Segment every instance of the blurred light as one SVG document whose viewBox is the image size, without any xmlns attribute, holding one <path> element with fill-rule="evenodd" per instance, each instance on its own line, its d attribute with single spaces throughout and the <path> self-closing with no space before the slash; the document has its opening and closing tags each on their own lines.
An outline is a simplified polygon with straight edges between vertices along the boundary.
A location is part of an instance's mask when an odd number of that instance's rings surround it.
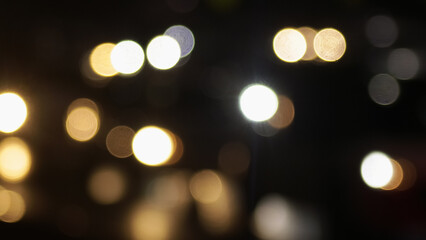
<svg viewBox="0 0 426 240">
<path fill-rule="evenodd" d="M 67 115 L 69 115 L 73 109 L 81 107 L 86 107 L 90 108 L 95 112 L 98 114 L 99 114 L 99 109 L 96 103 L 93 101 L 87 98 L 79 98 L 75 100 L 68 106 L 67 111 Z"/>
<path fill-rule="evenodd" d="M 398 28 L 394 20 L 387 16 L 379 15 L 373 17 L 368 20 L 366 27 L 366 34 L 368 39 L 373 46 L 382 48 L 391 46 L 395 41 L 398 35 Z"/>
<path fill-rule="evenodd" d="M 364 181 L 369 187 L 374 188 L 381 188 L 385 186 L 390 182 L 392 178 L 394 173 L 392 161 L 387 155 L 381 152 L 372 152 L 367 155 L 363 160 L 361 166 L 361 175 Z"/>
<path fill-rule="evenodd" d="M 111 77 L 117 74 L 118 73 L 113 66 L 111 62 L 111 53 L 116 44 L 111 43 L 102 43 L 95 47 L 92 51 L 90 55 L 90 65 L 93 71 L 97 74 L 103 77 Z"/>
<path fill-rule="evenodd" d="M 14 93 L 7 92 L 0 94 L 0 132 L 9 133 L 13 132 L 17 130 L 22 126 L 25 121 L 27 117 L 27 107 L 25 102 L 19 95 Z"/>
<path fill-rule="evenodd" d="M 398 162 L 401 167 L 402 171 L 402 176 L 403 178 L 401 182 L 397 188 L 397 190 L 403 191 L 408 189 L 412 187 L 415 184 L 417 176 L 417 172 L 415 167 L 411 162 L 404 159 L 398 159 Z"/>
<path fill-rule="evenodd" d="M 307 46 L 306 51 L 302 59 L 307 61 L 315 59 L 317 56 L 314 49 L 314 44 L 313 46 L 314 39 L 317 33 L 317 31 L 312 28 L 308 27 L 301 27 L 297 29 L 300 33 L 302 33 L 306 41 Z"/>
<path fill-rule="evenodd" d="M 133 154 L 132 149 L 132 141 L 135 134 L 135 132 L 130 128 L 126 126 L 117 126 L 110 130 L 106 138 L 106 146 L 109 152 L 114 156 L 118 158 L 125 158 L 130 156 Z"/>
<path fill-rule="evenodd" d="M 152 205 L 144 203 L 132 210 L 130 222 L 131 238 L 137 240 L 168 240 L 175 239 L 174 227 L 177 223 L 167 211 L 158 208 Z"/>
<path fill-rule="evenodd" d="M 154 126 L 148 126 L 139 130 L 135 135 L 133 139 L 132 144 L 133 153 L 137 160 L 146 165 L 152 166 L 156 166 L 161 165 L 167 162 L 171 157 L 174 152 L 175 145 L 172 136 L 165 130 L 161 128 Z"/>
<path fill-rule="evenodd" d="M 400 48 L 392 51 L 389 56 L 387 62 L 387 66 L 390 74 L 399 79 L 403 80 L 407 80 L 415 77 L 418 72 L 420 67 L 420 63 L 418 57 L 415 52 L 409 49 L 404 48 Z"/>
<path fill-rule="evenodd" d="M 151 40 L 147 47 L 147 57 L 150 64 L 155 68 L 162 70 L 166 70 L 171 68 L 175 66 L 178 62 L 181 56 L 181 51 L 180 46 L 177 40 L 169 36 L 164 35 L 162 36 L 157 36 Z"/>
<path fill-rule="evenodd" d="M 25 201 L 24 200 L 20 194 L 16 192 L 7 190 L 2 190 L 5 191 L 9 194 L 10 200 L 10 205 L 8 209 L 4 214 L 0 216 L 0 221 L 11 223 L 17 222 L 22 219 L 25 213 L 26 209 Z"/>
<path fill-rule="evenodd" d="M 399 84 L 396 79 L 391 76 L 387 74 L 378 74 L 371 79 L 368 86 L 368 91 L 369 95 L 374 102 L 380 105 L 389 105 L 394 103 L 398 98 L 400 94 L 400 89 Z"/>
<path fill-rule="evenodd" d="M 269 125 L 277 129 L 280 129 L 288 127 L 293 121 L 295 114 L 295 109 L 292 100 L 287 97 L 283 95 L 279 95 L 278 98 L 278 108 L 276 112 L 273 116 L 273 117 L 268 120 Z"/>
<path fill-rule="evenodd" d="M 25 142 L 18 138 L 14 137 L 10 137 L 5 139 L 0 142 L 0 176 L 5 180 L 9 182 L 18 182 L 24 179 L 28 174 L 31 168 L 32 163 L 30 150 Z"/>
<path fill-rule="evenodd" d="M 92 67 L 90 61 L 90 56 L 92 52 L 93 51 L 90 51 L 83 56 L 80 63 L 80 70 L 82 74 L 84 77 L 84 81 L 89 85 L 95 87 L 104 87 L 110 82 L 112 78 L 102 76 L 95 72 Z"/>
<path fill-rule="evenodd" d="M 168 6 L 174 11 L 180 13 L 186 13 L 190 12 L 196 8 L 198 4 L 199 1 L 197 0 L 167 0 Z"/>
<path fill-rule="evenodd" d="M 339 60 L 344 54 L 346 49 L 346 42 L 343 34 L 335 29 L 330 28 L 326 28 L 318 32 L 314 39 L 314 49 L 318 57 L 325 61 L 331 62 Z"/>
<path fill-rule="evenodd" d="M 143 64 L 145 59 L 145 55 L 143 50 L 141 46 L 137 43 L 133 41 L 129 40 L 125 40 L 120 42 L 115 46 L 111 52 L 111 63 L 115 70 L 123 74 L 131 74 L 135 73 L 140 70 Z"/>
<path fill-rule="evenodd" d="M 217 201 L 222 194 L 223 188 L 221 179 L 217 173 L 211 170 L 203 170 L 193 175 L 190 181 L 190 190 L 191 194 L 196 201 L 207 204 Z"/>
<path fill-rule="evenodd" d="M 164 34 L 173 38 L 178 42 L 180 47 L 181 53 L 180 57 L 182 58 L 188 56 L 192 51 L 194 47 L 195 43 L 194 35 L 193 34 L 191 30 L 186 27 L 182 25 L 176 25 L 167 29 Z"/>
<path fill-rule="evenodd" d="M 167 130 L 164 129 L 169 135 L 171 138 L 173 142 L 173 147 L 172 154 L 168 160 L 165 164 L 168 165 L 174 164 L 178 162 L 181 158 L 183 156 L 184 150 L 184 146 L 182 141 L 180 137 Z"/>
<path fill-rule="evenodd" d="M 12 203 L 11 202 L 11 197 L 8 191 L 0 186 L 0 217 L 7 213 Z"/>
<path fill-rule="evenodd" d="M 87 141 L 93 138 L 97 133 L 99 129 L 100 125 L 99 109 L 96 103 L 89 99 L 85 98 L 79 98 L 72 102 L 69 106 L 67 111 L 67 115 L 66 119 L 65 126 L 67 132 L 70 137 L 77 141 Z"/>
<path fill-rule="evenodd" d="M 259 122 L 267 120 L 273 116 L 277 110 L 278 106 L 278 100 L 277 96 L 273 90 L 263 85 L 258 84 L 254 84 L 245 88 L 242 92 L 239 97 L 239 102 L 240 108 L 242 112 L 246 118 L 252 121 Z"/>
<path fill-rule="evenodd" d="M 238 175 L 243 173 L 247 171 L 250 163 L 251 154 L 249 148 L 244 144 L 240 142 L 229 142 L 221 147 L 219 152 L 218 159 L 219 167 L 224 171 L 232 175 Z"/>
<path fill-rule="evenodd" d="M 250 125 L 255 133 L 263 137 L 272 137 L 276 135 L 279 131 L 280 130 L 276 128 L 271 126 L 268 122 L 255 122 Z"/>
<path fill-rule="evenodd" d="M 401 166 L 397 161 L 393 160 L 391 160 L 391 161 L 393 168 L 393 174 L 391 179 L 386 185 L 381 188 L 383 190 L 393 190 L 398 188 L 402 182 L 404 177 L 403 174 L 403 170 Z"/>
<path fill-rule="evenodd" d="M 124 194 L 126 189 L 126 185 L 124 177 L 122 173 L 118 169 L 111 167 L 102 167 L 93 172 L 89 179 L 88 186 L 88 191 L 90 195 L 94 201 L 100 204 L 112 204 L 117 202 L 121 200 Z"/>
<path fill-rule="evenodd" d="M 288 62 L 296 62 L 302 58 L 305 54 L 307 49 L 307 43 L 302 33 L 295 29 L 290 28 L 286 28 L 279 31 L 275 36 L 273 40 L 273 49 L 278 58 L 279 58 L 283 61 Z"/>
</svg>

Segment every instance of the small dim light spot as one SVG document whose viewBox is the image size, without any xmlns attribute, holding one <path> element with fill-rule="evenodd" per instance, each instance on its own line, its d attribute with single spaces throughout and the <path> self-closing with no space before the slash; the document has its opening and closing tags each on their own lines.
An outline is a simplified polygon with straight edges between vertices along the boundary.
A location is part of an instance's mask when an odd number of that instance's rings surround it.
<svg viewBox="0 0 426 240">
<path fill-rule="evenodd" d="M 172 136 L 166 131 L 161 128 L 154 126 L 148 126 L 139 130 L 135 135 L 133 139 L 132 144 L 133 153 L 137 160 L 146 165 L 153 166 L 157 166 L 165 164 L 171 157 L 174 152 L 175 147 L 174 142 Z"/>
<path fill-rule="evenodd" d="M 0 176 L 5 180 L 9 182 L 18 182 L 23 180 L 28 174 L 31 168 L 32 163 L 30 150 L 26 143 L 20 139 L 15 137 L 11 137 L 3 140 L 0 144 Z"/>
<path fill-rule="evenodd" d="M 409 49 L 404 48 L 400 48 L 392 51 L 389 55 L 387 62 L 387 66 L 390 74 L 399 79 L 404 80 L 408 80 L 414 78 L 417 74 L 420 68 L 420 62 L 418 57 L 416 53 Z"/>
<path fill-rule="evenodd" d="M 221 147 L 218 157 L 218 162 L 221 169 L 226 172 L 233 175 L 238 175 L 243 173 L 247 171 L 250 163 L 251 156 L 249 148 L 244 144 L 240 142 L 229 142 Z"/>
<path fill-rule="evenodd" d="M 278 102 L 279 102 L 277 111 L 276 112 L 273 116 L 273 117 L 268 120 L 268 123 L 273 127 L 277 129 L 282 129 L 287 127 L 293 122 L 295 114 L 295 110 L 294 105 L 291 99 L 283 95 L 279 95 L 278 98 Z"/>
<path fill-rule="evenodd" d="M 387 74 L 378 74 L 371 79 L 368 86 L 368 92 L 371 99 L 376 103 L 380 105 L 389 105 L 394 103 L 398 98 L 400 94 L 400 89 L 399 84 L 397 80 L 391 76 Z"/>
<path fill-rule="evenodd" d="M 89 194 L 95 202 L 106 205 L 115 203 L 121 200 L 124 194 L 126 189 L 126 185 L 125 180 L 123 175 L 120 171 L 115 168 L 109 167 L 104 167 L 98 169 L 91 175 L 89 180 L 88 187 Z"/>
<path fill-rule="evenodd" d="M 182 25 L 176 25 L 167 29 L 164 34 L 165 35 L 169 36 L 175 39 L 179 44 L 181 52 L 181 58 L 188 56 L 192 51 L 194 49 L 195 41 L 194 35 L 190 29 Z"/>
<path fill-rule="evenodd" d="M 124 126 L 117 126 L 110 130 L 106 138 L 106 146 L 109 152 L 114 156 L 118 158 L 125 158 L 130 156 L 133 154 L 132 149 L 132 141 L 135 134 L 135 132 L 130 127 Z"/>
<path fill-rule="evenodd" d="M 239 98 L 239 102 L 240 108 L 244 116 L 251 121 L 260 122 L 267 120 L 273 116 L 276 112 L 278 107 L 278 98 L 274 91 L 268 87 L 258 84 L 254 84 L 245 88 L 242 92 Z"/>
<path fill-rule="evenodd" d="M 120 42 L 112 49 L 111 54 L 111 63 L 115 70 L 120 73 L 128 75 L 133 74 L 140 70 L 143 65 L 145 59 L 145 55 L 143 50 L 141 46 L 137 43 L 133 41 L 129 40 L 125 40 Z"/>
<path fill-rule="evenodd" d="M 66 122 L 66 130 L 70 137 L 77 141 L 81 141 L 82 142 L 87 141 L 91 139 L 95 136 L 99 129 L 100 120 L 98 114 L 92 108 L 86 107 L 77 107 L 70 112 L 67 117 Z"/>
<path fill-rule="evenodd" d="M 196 201 L 207 204 L 217 201 L 221 195 L 223 190 L 222 183 L 220 176 L 215 172 L 211 170 L 202 170 L 193 176 L 190 181 L 190 190 L 191 194 Z"/>
<path fill-rule="evenodd" d="M 385 154 L 381 152 L 372 152 L 367 155 L 363 160 L 361 166 L 361 174 L 362 178 L 366 184 L 370 187 L 379 189 L 387 185 L 391 180 L 393 176 L 394 172 L 393 164 L 391 159 Z"/>
<path fill-rule="evenodd" d="M 117 74 L 118 73 L 113 66 L 111 62 L 111 53 L 116 44 L 111 43 L 102 43 L 94 48 L 91 53 L 89 58 L 90 60 L 90 65 L 93 71 L 100 76 L 105 77 L 111 77 Z"/>
<path fill-rule="evenodd" d="M 286 62 L 296 62 L 302 58 L 305 54 L 307 49 L 307 43 L 302 33 L 295 29 L 289 28 L 285 28 L 278 32 L 275 36 L 273 40 L 273 49 L 278 58 Z"/>
<path fill-rule="evenodd" d="M 368 39 L 373 46 L 382 48 L 391 46 L 396 40 L 398 35 L 398 29 L 397 25 L 393 19 L 387 16 L 380 15 L 372 17 L 368 21 L 366 27 L 366 35 Z"/>
<path fill-rule="evenodd" d="M 165 35 L 155 37 L 151 40 L 147 47 L 147 58 L 150 64 L 155 68 L 162 70 L 166 70 L 171 68 L 175 66 L 178 62 L 181 56 L 181 49 L 178 42 L 175 38 Z"/>
<path fill-rule="evenodd" d="M 0 94 L 0 132 L 9 133 L 13 132 L 17 130 L 22 126 L 25 121 L 27 117 L 27 107 L 25 102 L 18 94 L 14 93 L 7 92 Z"/>
<path fill-rule="evenodd" d="M 323 29 L 317 33 L 314 39 L 314 49 L 318 57 L 325 61 L 331 62 L 339 60 L 344 54 L 346 50 L 346 41 L 342 33 L 335 29 L 329 28 L 325 28 L 327 29 Z"/>
<path fill-rule="evenodd" d="M 24 200 L 20 194 L 16 192 L 7 190 L 2 190 L 5 191 L 9 194 L 10 200 L 10 204 L 11 203 L 7 211 L 7 212 L 0 216 L 0 221 L 6 222 L 8 223 L 12 223 L 20 221 L 24 215 L 26 210 L 26 205 Z"/>
<path fill-rule="evenodd" d="M 403 180 L 404 176 L 402 167 L 401 166 L 396 160 L 392 160 L 393 172 L 393 174 L 391 180 L 384 186 L 380 188 L 383 190 L 388 190 L 388 191 L 397 189 L 401 184 Z"/>
<path fill-rule="evenodd" d="M 309 27 L 301 27 L 297 29 L 300 33 L 302 33 L 306 41 L 307 46 L 306 51 L 303 57 L 302 56 L 302 60 L 309 61 L 315 59 L 317 56 L 314 49 L 314 44 L 313 46 L 314 39 L 317 33 L 318 32 L 314 29 Z"/>
</svg>

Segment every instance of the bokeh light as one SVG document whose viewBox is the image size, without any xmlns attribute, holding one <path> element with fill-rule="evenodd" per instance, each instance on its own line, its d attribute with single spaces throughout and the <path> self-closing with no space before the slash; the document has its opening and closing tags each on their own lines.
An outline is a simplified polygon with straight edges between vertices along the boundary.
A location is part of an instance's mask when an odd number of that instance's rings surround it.
<svg viewBox="0 0 426 240">
<path fill-rule="evenodd" d="M 20 221 L 23 217 L 26 211 L 26 205 L 24 200 L 22 196 L 18 193 L 13 191 L 7 190 L 0 190 L 1 191 L 5 191 L 9 196 L 10 200 L 10 204 L 7 210 L 4 214 L 0 215 L 0 221 L 6 222 L 8 223 L 12 223 Z M 6 193 L 1 193 L 4 194 Z"/>
<path fill-rule="evenodd" d="M 137 43 L 131 40 L 125 40 L 116 44 L 116 45 L 111 52 L 111 63 L 115 70 L 123 74 L 133 74 L 140 70 L 143 65 L 145 59 L 145 55 L 143 50 L 141 46 Z"/>
<path fill-rule="evenodd" d="M 83 142 L 92 139 L 96 135 L 98 131 L 100 126 L 100 122 L 99 111 L 97 105 L 92 100 L 84 98 L 80 98 L 72 102 L 68 108 L 67 115 L 65 123 L 65 127 L 68 134 L 74 140 Z"/>
<path fill-rule="evenodd" d="M 135 134 L 135 132 L 130 127 L 124 126 L 117 126 L 112 129 L 109 132 L 106 138 L 106 146 L 109 152 L 114 156 L 118 158 L 125 158 L 130 156 L 133 154 L 132 149 L 132 141 Z"/>
<path fill-rule="evenodd" d="M 398 159 L 397 163 L 401 166 L 402 172 L 402 180 L 400 184 L 398 186 L 396 190 L 403 191 L 409 189 L 415 184 L 417 177 L 417 172 L 416 168 L 413 164 L 413 163 L 405 159 Z"/>
<path fill-rule="evenodd" d="M 181 51 L 180 46 L 178 42 L 175 38 L 169 36 L 163 35 L 155 37 L 151 40 L 147 47 L 147 58 L 150 64 L 155 68 L 162 70 L 166 70 L 171 68 L 175 66 L 178 62 L 181 56 Z"/>
<path fill-rule="evenodd" d="M 112 167 L 102 167 L 95 170 L 92 174 L 89 179 L 88 186 L 88 190 L 89 194 L 94 201 L 100 204 L 104 204 L 104 205 L 116 203 L 122 199 L 125 193 L 126 189 L 126 182 L 123 173 L 116 168 Z"/>
<path fill-rule="evenodd" d="M 0 185 L 0 217 L 7 213 L 12 203 L 11 202 L 11 197 L 8 191 L 2 187 Z"/>
<path fill-rule="evenodd" d="M 238 175 L 243 173 L 247 171 L 249 166 L 251 157 L 250 150 L 244 143 L 240 142 L 229 142 L 224 145 L 221 148 L 218 155 L 218 163 L 220 168 L 225 172 L 232 175 Z"/>
<path fill-rule="evenodd" d="M 173 38 L 178 42 L 180 47 L 181 53 L 180 57 L 182 58 L 188 56 L 192 51 L 194 49 L 195 41 L 194 35 L 190 29 L 182 25 L 174 25 L 176 26 L 172 26 L 166 30 L 164 34 Z"/>
<path fill-rule="evenodd" d="M 278 58 L 279 58 L 283 61 L 288 62 L 296 62 L 302 58 L 305 54 L 307 49 L 307 43 L 302 33 L 295 29 L 290 28 L 286 28 L 279 31 L 275 36 L 273 40 L 273 49 Z"/>
<path fill-rule="evenodd" d="M 32 164 L 32 159 L 30 150 L 26 143 L 20 139 L 15 137 L 10 137 L 5 139 L 0 142 L 0 177 L 9 182 L 18 182 L 23 180 L 28 174 L 31 168 Z"/>
<path fill-rule="evenodd" d="M 274 91 L 268 87 L 263 85 L 258 84 L 254 84 L 245 88 L 242 92 L 239 97 L 239 105 L 242 112 L 246 118 L 252 121 L 259 122 L 267 120 L 273 116 L 276 112 L 278 107 L 278 98 Z"/>
<path fill-rule="evenodd" d="M 91 67 L 94 72 L 100 76 L 105 77 L 111 77 L 117 74 L 118 74 L 117 70 L 114 68 L 111 62 L 111 53 L 112 51 L 115 46 L 115 44 L 111 43 L 102 43 L 95 47 L 92 51 L 89 58 L 90 64 Z"/>
<path fill-rule="evenodd" d="M 368 85 L 368 92 L 371 99 L 376 103 L 380 105 L 389 105 L 394 103 L 398 98 L 400 94 L 400 89 L 399 84 L 397 80 L 391 76 L 387 74 L 378 74 L 371 79 Z"/>
<path fill-rule="evenodd" d="M 268 120 L 269 125 L 277 129 L 281 129 L 287 127 L 293 122 L 295 114 L 295 110 L 294 105 L 291 99 L 286 96 L 282 95 L 278 95 L 278 108 L 276 112 L 273 116 L 273 117 Z"/>
<path fill-rule="evenodd" d="M 402 80 L 406 80 L 414 78 L 418 72 L 420 68 L 420 62 L 418 57 L 416 53 L 409 49 L 404 48 L 400 48 L 392 51 L 389 55 L 387 62 L 387 67 L 390 74 L 397 78 Z"/>
<path fill-rule="evenodd" d="M 314 48 L 316 53 L 318 57 L 325 61 L 331 62 L 339 60 L 344 54 L 346 50 L 346 41 L 342 33 L 335 29 L 331 28 L 323 29 L 317 33 L 314 39 Z"/>
<path fill-rule="evenodd" d="M 25 121 L 27 117 L 27 107 L 25 101 L 16 93 L 7 92 L 0 94 L 0 132 L 9 133 L 13 132 L 17 130 L 22 126 Z"/>
<path fill-rule="evenodd" d="M 318 32 L 314 29 L 309 27 L 301 27 L 297 29 L 300 33 L 302 33 L 306 41 L 307 46 L 306 51 L 302 58 L 302 60 L 304 60 L 309 61 L 314 59 L 317 57 L 316 53 L 314 49 L 314 44 L 313 46 L 314 39 L 317 33 Z"/>
<path fill-rule="evenodd" d="M 368 154 L 363 160 L 361 166 L 361 174 L 362 178 L 367 185 L 372 188 L 381 188 L 385 186 L 390 182 L 392 178 L 394 173 L 392 160 L 385 154 L 381 152 L 376 151 Z"/>
<path fill-rule="evenodd" d="M 271 126 L 268 122 L 253 122 L 251 125 L 252 128 L 255 133 L 260 136 L 265 137 L 272 137 L 279 133 L 279 129 L 276 128 Z"/>
<path fill-rule="evenodd" d="M 191 194 L 196 201 L 207 204 L 217 201 L 222 194 L 223 188 L 222 182 L 220 177 L 215 171 L 209 170 L 202 170 L 193 175 L 190 181 L 190 190 Z"/>
<path fill-rule="evenodd" d="M 133 153 L 137 160 L 146 165 L 153 166 L 157 166 L 165 164 L 169 160 L 173 154 L 175 149 L 175 144 L 173 138 L 169 133 L 169 131 L 163 129 L 155 126 L 148 126 L 139 130 L 135 135 L 133 139 L 132 144 Z"/>
<path fill-rule="evenodd" d="M 392 163 L 393 171 L 392 177 L 391 180 L 384 186 L 380 188 L 383 190 L 394 190 L 398 188 L 401 184 L 403 180 L 404 176 L 403 170 L 400 164 L 396 160 L 392 160 L 391 163 Z"/>
<path fill-rule="evenodd" d="M 393 19 L 387 16 L 382 15 L 378 15 L 371 18 L 367 21 L 366 28 L 366 36 L 369 41 L 373 46 L 382 48 L 391 46 L 396 40 L 398 36 L 398 29 L 397 25 Z"/>
</svg>

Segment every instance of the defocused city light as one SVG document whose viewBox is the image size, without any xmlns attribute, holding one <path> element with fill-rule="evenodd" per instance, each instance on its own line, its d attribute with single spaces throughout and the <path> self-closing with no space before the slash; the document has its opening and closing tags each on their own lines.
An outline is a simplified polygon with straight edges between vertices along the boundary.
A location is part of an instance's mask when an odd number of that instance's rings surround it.
<svg viewBox="0 0 426 240">
<path fill-rule="evenodd" d="M 295 29 L 290 28 L 286 28 L 279 31 L 275 36 L 273 40 L 273 49 L 278 58 L 279 58 L 283 61 L 288 62 L 296 62 L 302 58 L 305 54 L 307 49 L 307 43 L 302 33 Z"/>
<path fill-rule="evenodd" d="M 232 175 L 238 175 L 243 173 L 247 171 L 249 166 L 251 157 L 250 150 L 244 143 L 238 142 L 229 142 L 221 147 L 218 156 L 218 163 L 220 168 L 225 172 Z"/>
<path fill-rule="evenodd" d="M 0 217 L 7 213 L 12 203 L 11 202 L 11 197 L 8 191 L 2 187 L 0 185 Z"/>
<path fill-rule="evenodd" d="M 420 68 L 420 62 L 418 57 L 416 53 L 409 49 L 404 48 L 400 48 L 394 50 L 390 53 L 387 61 L 387 65 L 389 73 L 395 77 L 402 80 L 406 80 L 414 78 L 417 74 Z"/>
<path fill-rule="evenodd" d="M 394 173 L 392 161 L 387 155 L 381 152 L 376 151 L 368 154 L 363 160 L 361 166 L 361 174 L 362 178 L 367 185 L 372 188 L 381 188 L 385 186 L 390 182 L 392 178 Z"/>
<path fill-rule="evenodd" d="M 366 34 L 367 38 L 373 46 L 382 48 L 391 46 L 396 40 L 398 36 L 398 28 L 394 20 L 387 16 L 382 15 L 378 15 L 373 17 L 369 19 L 366 25 Z"/>
<path fill-rule="evenodd" d="M 118 158 L 125 158 L 130 156 L 133 154 L 132 149 L 132 141 L 135 134 L 135 132 L 130 127 L 124 126 L 117 126 L 110 130 L 106 138 L 106 146 L 109 152 L 114 156 Z"/>
<path fill-rule="evenodd" d="M 309 27 L 301 27 L 297 29 L 300 33 L 302 33 L 306 41 L 307 46 L 306 51 L 302 59 L 303 60 L 309 61 L 315 59 L 317 56 L 313 45 L 314 39 L 317 33 L 318 32 L 314 29 Z"/>
<path fill-rule="evenodd" d="M 217 201 L 221 195 L 223 190 L 222 182 L 220 176 L 215 172 L 211 170 L 203 170 L 193 175 L 190 181 L 190 190 L 191 194 L 196 201 L 207 204 Z"/>
<path fill-rule="evenodd" d="M 319 31 L 314 39 L 314 48 L 316 53 L 318 57 L 325 61 L 331 62 L 339 60 L 344 54 L 346 50 L 346 42 L 344 37 L 342 33 L 335 29 L 331 28 L 327 28 Z"/>
<path fill-rule="evenodd" d="M 192 51 L 194 48 L 195 43 L 195 39 L 193 34 L 191 30 L 184 26 L 180 25 L 176 25 L 167 29 L 164 34 L 165 35 L 169 36 L 175 39 L 179 44 L 181 52 L 181 58 L 188 56 Z"/>
<path fill-rule="evenodd" d="M 17 130 L 22 126 L 25 121 L 27 117 L 27 107 L 25 101 L 16 93 L 7 92 L 0 94 L 0 132 L 9 133 L 13 132 Z"/>
<path fill-rule="evenodd" d="M 113 66 L 111 62 L 111 53 L 116 44 L 111 43 L 102 43 L 95 47 L 92 51 L 90 55 L 90 65 L 93 71 L 97 74 L 103 77 L 111 77 L 117 74 L 118 72 Z"/>
<path fill-rule="evenodd" d="M 111 52 L 111 63 L 115 70 L 123 74 L 133 74 L 140 70 L 143 65 L 145 59 L 145 55 L 143 50 L 141 46 L 137 43 L 131 40 L 125 40 L 120 42 L 115 45 Z"/>
<path fill-rule="evenodd" d="M 88 186 L 88 190 L 89 194 L 95 202 L 106 205 L 115 203 L 121 200 L 126 190 L 126 182 L 123 173 L 117 169 L 112 167 L 102 167 L 95 170 L 92 174 L 89 179 Z"/>
<path fill-rule="evenodd" d="M 401 166 L 396 160 L 392 160 L 393 172 L 391 180 L 384 186 L 380 189 L 385 190 L 394 190 L 398 188 L 401 184 L 403 180 L 404 176 L 402 167 Z"/>
<path fill-rule="evenodd" d="M 67 117 L 66 122 L 66 130 L 70 137 L 77 141 L 87 141 L 91 139 L 95 136 L 99 129 L 100 121 L 98 114 L 92 108 L 86 107 L 77 107 L 70 112 Z"/>
<path fill-rule="evenodd" d="M 389 105 L 394 103 L 398 98 L 400 94 L 400 89 L 399 84 L 397 80 L 391 76 L 387 74 L 378 74 L 371 79 L 368 85 L 368 92 L 371 99 L 376 103 L 380 105 Z"/>
<path fill-rule="evenodd" d="M 268 123 L 273 127 L 277 129 L 280 129 L 288 127 L 293 121 L 295 114 L 295 110 L 294 105 L 291 99 L 290 99 L 286 96 L 282 95 L 278 95 L 278 108 L 276 112 L 273 116 L 273 117 L 268 120 Z"/>
<path fill-rule="evenodd" d="M 0 177 L 9 182 L 18 182 L 23 180 L 28 174 L 32 166 L 32 162 L 31 153 L 26 143 L 22 140 L 13 136 L 8 138 L 4 139 L 0 142 Z"/>
<path fill-rule="evenodd" d="M 178 62 L 181 56 L 181 50 L 178 42 L 175 38 L 165 35 L 155 37 L 151 40 L 147 47 L 147 58 L 150 64 L 155 68 L 162 70 L 166 70 L 171 68 L 175 66 Z"/>
<path fill-rule="evenodd" d="M 2 191 L 6 191 L 10 198 L 10 203 L 9 207 L 6 212 L 2 215 L 0 215 L 0 221 L 6 222 L 8 223 L 12 223 L 20 221 L 23 217 L 26 211 L 26 206 L 25 202 L 23 198 L 19 193 L 12 191 L 6 190 Z"/>
<path fill-rule="evenodd" d="M 242 92 L 239 97 L 239 105 L 242 112 L 246 118 L 252 121 L 258 122 L 265 121 L 269 119 L 276 113 L 278 106 L 278 98 L 274 91 L 268 87 L 263 85 L 258 84 L 254 84 L 245 88 Z"/>
</svg>

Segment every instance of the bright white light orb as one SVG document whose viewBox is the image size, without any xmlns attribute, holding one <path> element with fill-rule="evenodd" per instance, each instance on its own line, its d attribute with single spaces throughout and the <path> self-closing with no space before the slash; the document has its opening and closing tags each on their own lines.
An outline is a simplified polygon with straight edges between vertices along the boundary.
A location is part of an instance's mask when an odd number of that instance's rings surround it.
<svg viewBox="0 0 426 240">
<path fill-rule="evenodd" d="M 387 185 L 391 180 L 393 176 L 393 169 L 392 160 L 385 154 L 381 152 L 376 151 L 369 154 L 365 157 L 361 165 L 361 175 L 364 181 L 369 187 L 374 188 L 381 188 Z"/>
<path fill-rule="evenodd" d="M 139 130 L 135 135 L 133 139 L 132 146 L 133 153 L 137 160 L 146 165 L 152 166 L 156 166 L 161 165 L 167 162 L 170 158 L 173 153 L 174 147 L 173 140 L 169 134 L 161 128 L 153 126 L 148 126 Z"/>
<path fill-rule="evenodd" d="M 296 62 L 302 58 L 305 54 L 307 49 L 307 45 L 305 37 L 302 33 L 295 29 L 289 28 L 285 28 L 278 32 L 275 36 L 273 40 L 273 49 L 278 58 L 279 58 L 283 61 L 288 62 Z"/>
<path fill-rule="evenodd" d="M 25 121 L 27 117 L 27 108 L 25 103 L 23 99 L 18 95 L 14 93 L 4 93 L 0 95 L 0 131 L 5 133 L 9 133 L 13 132 L 17 130 L 22 126 Z"/>
<path fill-rule="evenodd" d="M 125 40 L 120 42 L 112 49 L 111 54 L 111 63 L 115 70 L 120 73 L 125 74 L 132 74 L 137 72 L 142 66 L 144 62 L 145 56 L 144 52 L 141 46 L 137 43 L 133 41 L 129 40 Z"/>
<path fill-rule="evenodd" d="M 165 35 L 161 35 L 163 36 L 158 36 L 151 40 L 147 47 L 147 58 L 150 64 L 155 68 L 162 70 L 166 70 L 171 68 L 175 66 L 178 62 L 181 56 L 181 51 L 180 46 L 177 40 L 172 37 Z"/>
<path fill-rule="evenodd" d="M 255 84 L 247 87 L 243 90 L 239 98 L 239 102 L 240 108 L 242 112 L 246 118 L 252 121 L 258 122 L 265 121 L 271 118 L 276 112 L 278 108 L 278 98 L 274 91 L 268 87 L 259 84 Z"/>
</svg>

